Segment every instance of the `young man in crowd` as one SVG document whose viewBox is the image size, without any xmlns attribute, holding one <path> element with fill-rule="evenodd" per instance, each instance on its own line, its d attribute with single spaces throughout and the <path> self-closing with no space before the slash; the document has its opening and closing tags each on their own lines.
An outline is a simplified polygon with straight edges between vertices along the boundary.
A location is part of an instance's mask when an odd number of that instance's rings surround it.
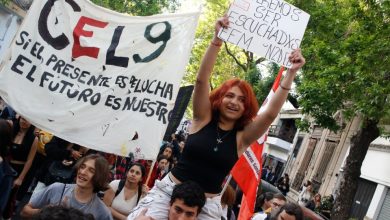
<svg viewBox="0 0 390 220">
<path fill-rule="evenodd" d="M 147 186 L 151 189 L 154 185 L 156 180 L 160 180 L 165 176 L 167 169 L 168 163 L 168 157 L 164 155 L 159 155 L 157 158 L 157 167 L 154 167 L 147 183 Z"/>
<path fill-rule="evenodd" d="M 204 192 L 200 186 L 196 183 L 191 181 L 187 181 L 180 184 L 176 185 L 172 193 L 168 215 L 168 220 L 195 220 L 202 209 L 206 201 Z M 153 220 L 150 216 L 145 216 L 146 210 L 145 210 L 134 220 Z"/>
<path fill-rule="evenodd" d="M 86 214 L 92 214 L 96 220 L 113 220 L 109 210 L 101 200 L 97 197 L 97 192 L 107 189 L 109 170 L 108 162 L 101 156 L 94 154 L 93 155 L 89 155 L 79 160 L 75 166 L 77 171 L 76 184 L 71 184 L 55 183 L 51 185 L 44 190 L 38 193 L 32 197 L 27 205 L 23 209 L 21 213 L 23 217 L 31 217 L 39 212 L 44 206 L 51 205 L 62 205 L 68 207 L 76 208 Z"/>
<path fill-rule="evenodd" d="M 270 204 L 271 206 L 270 208 L 259 213 L 255 213 L 253 217 L 250 219 L 255 220 L 264 220 L 269 219 L 269 216 L 271 212 L 276 212 L 278 211 L 280 207 L 284 206 L 286 204 L 287 200 L 281 193 L 276 193 L 275 195 L 274 193 L 273 199 L 272 199 Z"/>
<path fill-rule="evenodd" d="M 305 219 L 302 217 L 304 216 L 301 208 L 298 204 L 292 203 L 287 203 L 274 212 L 271 213 L 271 215 L 267 220 L 301 220 Z"/>
</svg>

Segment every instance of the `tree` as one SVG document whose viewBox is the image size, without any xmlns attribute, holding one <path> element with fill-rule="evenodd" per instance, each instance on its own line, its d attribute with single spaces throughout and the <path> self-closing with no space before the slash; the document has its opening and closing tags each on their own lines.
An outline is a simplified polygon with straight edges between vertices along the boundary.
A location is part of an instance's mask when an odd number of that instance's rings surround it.
<svg viewBox="0 0 390 220">
<path fill-rule="evenodd" d="M 133 1 L 129 0 L 91 0 L 96 4 L 106 8 L 108 8 L 121 13 L 127 13 L 133 15 L 141 16 L 145 16 L 157 14 L 162 12 L 163 10 L 174 11 L 179 4 L 179 0 L 153 0 L 143 1 L 137 0 Z"/>
<path fill-rule="evenodd" d="M 185 84 L 194 84 L 196 79 L 196 75 L 198 70 L 204 53 L 209 45 L 214 33 L 214 28 L 215 22 L 218 18 L 224 14 L 227 9 L 229 1 L 227 0 L 212 0 L 206 2 L 204 6 L 204 13 L 200 17 L 198 27 L 196 33 L 194 44 L 191 55 L 189 64 L 187 67 L 187 72 L 183 80 Z M 223 47 L 222 47 L 216 63 L 214 67 L 213 74 L 210 83 L 211 89 L 215 88 L 228 78 L 237 77 L 243 77 L 243 72 L 237 65 L 234 60 L 230 58 Z"/>
<path fill-rule="evenodd" d="M 4 5 L 8 5 L 6 4 L 10 1 L 8 0 L 0 0 L 0 4 Z"/>
<path fill-rule="evenodd" d="M 307 62 L 298 90 L 300 97 L 299 101 L 304 113 L 313 117 L 316 124 L 334 131 L 341 129 L 332 116 L 339 111 L 347 118 L 360 117 L 362 121 L 358 131 L 351 137 L 350 150 L 346 162 L 339 190 L 332 213 L 332 219 L 348 219 L 356 190 L 362 164 L 371 142 L 383 133 L 380 124 L 389 119 L 390 107 L 389 101 L 390 87 L 389 81 L 390 77 L 389 67 L 390 59 L 390 2 L 377 0 L 357 0 L 305 1 L 296 0 L 293 4 L 311 14 L 310 22 L 306 31 L 302 46 Z"/>
</svg>

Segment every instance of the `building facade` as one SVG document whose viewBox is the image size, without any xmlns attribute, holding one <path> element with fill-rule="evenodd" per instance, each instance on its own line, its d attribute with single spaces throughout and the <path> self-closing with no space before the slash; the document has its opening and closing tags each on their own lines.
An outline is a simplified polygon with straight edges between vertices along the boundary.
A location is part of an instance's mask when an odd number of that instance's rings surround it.
<svg viewBox="0 0 390 220">
<path fill-rule="evenodd" d="M 264 145 L 262 161 L 263 161 L 263 167 L 267 166 L 271 168 L 275 173 L 274 181 L 278 179 L 283 175 L 289 156 L 293 151 L 293 144 L 297 137 L 297 132 L 298 130 L 294 120 L 302 118 L 301 111 L 293 107 L 291 103 L 287 101 L 283 106 L 281 111 L 278 116 L 271 125 L 269 129 L 267 140 Z"/>
<path fill-rule="evenodd" d="M 309 133 L 298 132 L 298 138 L 301 142 L 297 141 L 293 147 L 296 154 L 291 154 L 288 160 L 285 172 L 290 175 L 291 183 L 289 197 L 293 200 L 297 200 L 299 191 L 305 181 L 310 180 L 313 184 L 314 190 L 324 196 L 331 195 L 336 196 L 340 181 L 343 174 L 344 164 L 349 151 L 350 143 L 351 138 L 359 128 L 361 120 L 357 117 L 350 121 L 345 121 L 339 112 L 335 117 L 342 128 L 339 132 L 335 133 L 317 126 L 313 125 Z M 383 138 L 379 138 L 374 141 L 371 144 L 361 169 L 361 176 L 358 183 L 358 188 L 350 214 L 352 218 L 361 219 L 390 219 L 390 141 Z"/>
</svg>

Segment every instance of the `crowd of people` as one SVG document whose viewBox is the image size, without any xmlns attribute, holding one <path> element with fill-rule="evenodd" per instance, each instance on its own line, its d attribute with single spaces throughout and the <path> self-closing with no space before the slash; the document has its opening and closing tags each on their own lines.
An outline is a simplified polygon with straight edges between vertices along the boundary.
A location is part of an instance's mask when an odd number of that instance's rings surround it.
<svg viewBox="0 0 390 220">
<path fill-rule="evenodd" d="M 297 202 L 301 206 L 307 208 L 318 213 L 322 212 L 321 211 L 321 201 L 322 197 L 320 193 L 315 193 L 312 183 L 309 179 L 300 187 Z M 265 166 L 262 170 L 261 178 L 269 183 L 273 185 L 286 197 L 290 189 L 290 182 L 289 175 L 285 174 L 279 178 L 276 177 L 275 171 L 272 166 Z M 269 199 L 269 195 L 265 197 Z"/>
<path fill-rule="evenodd" d="M 7 181 L 7 201 L 0 200 L 8 206 L 0 204 L 2 216 L 7 219 L 11 217 L 17 203 L 29 190 L 34 192 L 29 201 L 22 209 L 21 215 L 26 218 L 44 219 L 48 212 L 61 213 L 65 210 L 49 208 L 56 206 L 67 208 L 69 214 L 80 215 L 80 219 L 167 219 L 171 220 L 182 219 L 221 219 L 234 220 L 236 213 L 232 212 L 232 204 L 235 200 L 235 190 L 225 182 L 230 170 L 249 145 L 263 134 L 276 117 L 285 101 L 298 70 L 304 65 L 305 61 L 299 49 L 294 50 L 288 58 L 292 65 L 284 77 L 265 111 L 257 116 L 258 108 L 256 97 L 251 86 L 246 82 L 237 78 L 226 81 L 221 86 L 210 92 L 210 79 L 214 65 L 223 41 L 216 36 L 222 27 L 228 27 L 229 21 L 226 16 L 216 22 L 214 36 L 203 58 L 196 80 L 193 97 L 193 120 L 187 136 L 173 134 L 172 139 L 163 145 L 154 166 L 148 161 L 135 161 L 131 158 L 123 158 L 90 149 L 47 134 L 32 125 L 25 119 L 17 114 L 9 115 L 10 108 L 6 110 L 8 121 L 0 120 L 1 154 L 1 182 Z M 298 205 L 286 202 L 285 195 L 288 191 L 288 176 L 277 186 L 283 194 L 264 195 L 264 200 L 259 208 L 264 213 L 256 213 L 263 218 L 254 215 L 254 219 L 280 219 L 278 216 L 284 216 L 282 219 L 302 219 L 302 212 Z M 110 173 L 110 166 L 116 172 Z M 36 150 L 43 146 L 43 150 Z"/>
<path fill-rule="evenodd" d="M 96 151 L 66 141 L 34 127 L 24 118 L 16 114 L 0 114 L 7 119 L 0 119 L 0 141 L 1 147 L 0 168 L 0 185 L 2 189 L 0 203 L 1 219 L 9 219 L 13 216 L 17 206 L 25 196 L 32 192 L 31 200 L 23 209 L 22 216 L 30 217 L 36 212 L 35 208 L 50 204 L 55 204 L 54 199 L 72 202 L 58 202 L 58 204 L 75 206 L 79 209 L 89 213 L 97 213 L 94 219 L 106 219 L 106 217 L 95 210 L 105 210 L 95 205 L 88 205 L 88 211 L 84 210 L 85 206 L 77 202 L 77 195 L 71 197 L 72 193 L 78 192 L 79 171 L 83 181 L 85 181 L 82 171 L 78 168 L 84 159 L 103 161 L 108 164 L 97 168 L 91 168 L 99 171 L 100 179 L 102 186 L 90 188 L 109 210 L 114 219 L 126 219 L 131 209 L 135 207 L 140 199 L 148 192 L 149 188 L 153 187 L 156 180 L 160 180 L 174 165 L 181 152 L 179 143 L 185 138 L 182 134 L 173 134 L 171 141 L 163 144 L 155 167 L 150 167 L 150 161 L 142 160 L 136 162 L 132 159 Z M 148 184 L 145 184 L 148 170 L 152 170 Z M 63 188 L 62 196 L 58 199 L 58 193 Z M 44 194 L 45 197 L 35 201 Z M 42 150 L 37 150 L 41 144 Z M 92 181 L 93 187 L 97 184 Z M 6 112 L 12 108 L 7 107 Z M 66 198 L 76 199 L 73 201 Z"/>
</svg>

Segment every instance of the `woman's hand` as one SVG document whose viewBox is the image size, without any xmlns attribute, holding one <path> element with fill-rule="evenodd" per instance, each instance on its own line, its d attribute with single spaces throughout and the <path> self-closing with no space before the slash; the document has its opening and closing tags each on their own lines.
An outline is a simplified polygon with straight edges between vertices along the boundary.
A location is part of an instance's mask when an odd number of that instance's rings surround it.
<svg viewBox="0 0 390 220">
<path fill-rule="evenodd" d="M 150 189 L 149 188 L 146 184 L 143 184 L 142 187 L 142 195 L 146 195 Z"/>
<path fill-rule="evenodd" d="M 219 38 L 218 39 L 218 34 L 221 28 L 227 28 L 229 25 L 229 21 L 227 16 L 225 14 L 225 16 L 220 18 L 216 21 L 215 28 L 214 39 L 213 37 L 212 43 L 214 43 L 216 45 L 221 45 L 223 41 Z"/>
<path fill-rule="evenodd" d="M 289 62 L 293 65 L 290 68 L 290 70 L 291 72 L 296 73 L 305 63 L 305 59 L 302 55 L 301 53 L 301 49 L 299 48 L 297 49 L 296 49 L 291 53 L 289 57 Z"/>
<path fill-rule="evenodd" d="M 14 180 L 13 184 L 13 188 L 17 188 L 20 187 L 21 183 L 22 185 L 23 179 L 19 178 L 18 178 Z"/>
<path fill-rule="evenodd" d="M 82 157 L 82 154 L 78 151 L 72 149 L 71 152 L 71 157 L 76 160 L 77 160 Z"/>
</svg>

